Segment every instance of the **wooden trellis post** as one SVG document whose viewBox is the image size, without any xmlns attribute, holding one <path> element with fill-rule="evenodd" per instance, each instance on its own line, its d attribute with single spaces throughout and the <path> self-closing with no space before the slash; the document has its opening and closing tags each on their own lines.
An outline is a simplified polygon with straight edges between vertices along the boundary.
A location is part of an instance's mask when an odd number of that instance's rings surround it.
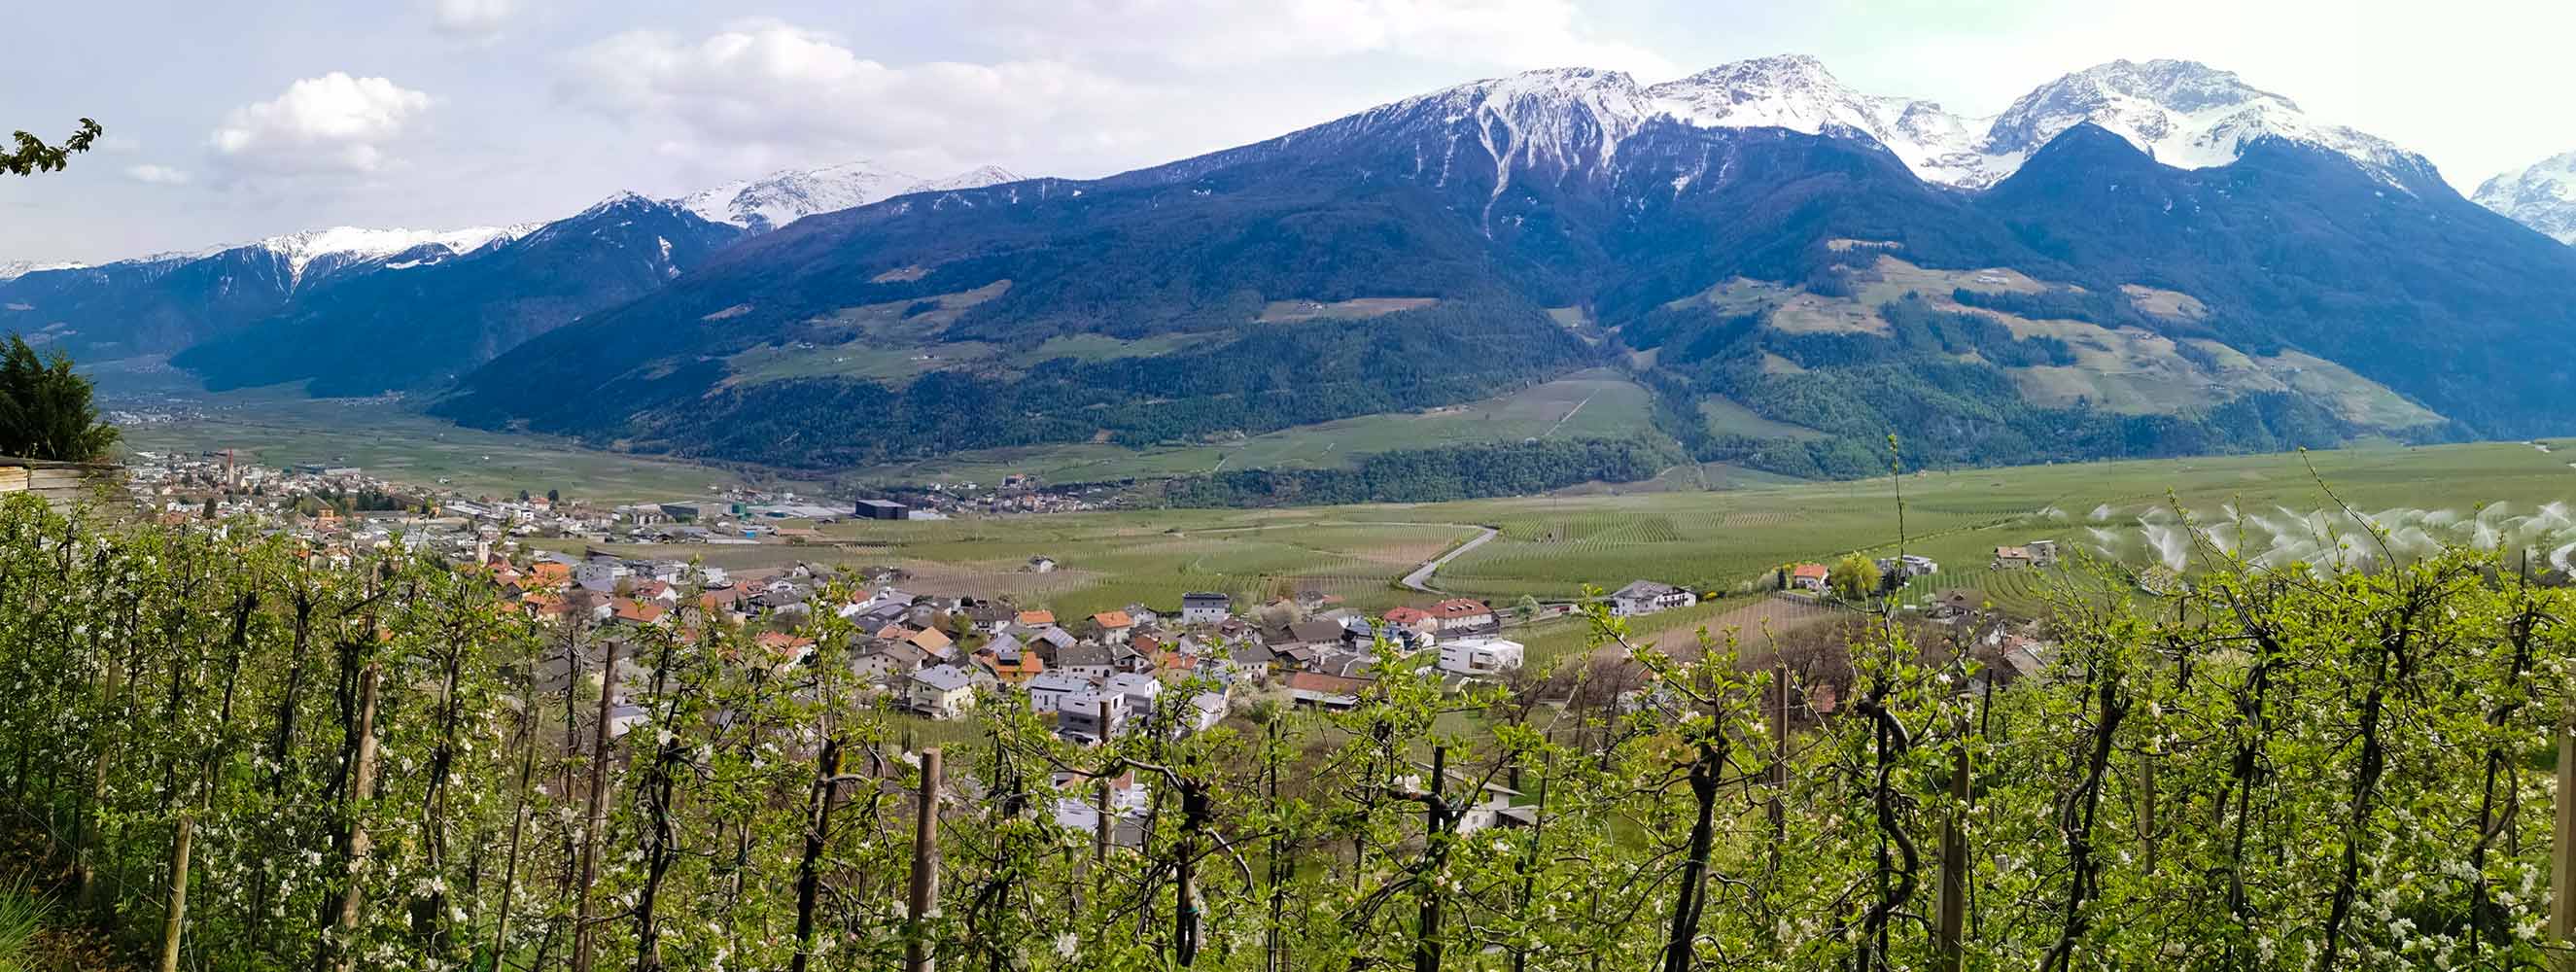
<svg viewBox="0 0 2576 972">
<path fill-rule="evenodd" d="M 2555 828 L 2552 846 L 2552 907 L 2549 923 L 2551 938 L 2564 951 L 2559 961 L 2560 968 L 2566 972 L 2576 972 L 2576 711 L 2563 716 L 2557 728 L 2557 746 Z"/>
<path fill-rule="evenodd" d="M 937 794 L 942 782 L 942 754 L 939 748 L 933 747 L 920 752 L 921 785 L 918 797 L 916 827 L 907 913 L 906 972 L 934 972 L 935 961 L 927 923 L 936 918 L 939 857 L 937 848 L 938 806 Z"/>
</svg>

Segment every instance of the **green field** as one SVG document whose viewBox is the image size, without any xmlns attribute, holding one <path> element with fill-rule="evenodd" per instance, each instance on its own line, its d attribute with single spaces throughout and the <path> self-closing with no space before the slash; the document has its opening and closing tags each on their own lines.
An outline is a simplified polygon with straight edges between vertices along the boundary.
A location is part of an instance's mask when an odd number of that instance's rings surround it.
<svg viewBox="0 0 2576 972">
<path fill-rule="evenodd" d="M 1881 557 L 1898 550 L 1897 480 L 1741 487 L 1735 489 L 1268 510 L 1127 511 L 943 522 L 861 522 L 830 525 L 826 545 L 662 549 L 744 568 L 804 562 L 902 566 L 920 590 L 1007 595 L 1073 614 L 1140 602 L 1168 606 L 1184 590 L 1213 589 L 1262 600 L 1312 589 L 1368 610 L 1434 599 L 1393 584 L 1414 566 L 1491 524 L 1500 535 L 1439 570 L 1433 585 L 1504 605 L 1526 594 L 1552 600 L 1645 578 L 1727 593 L 1752 589 L 1776 566 L 1858 551 Z M 2054 538 L 2070 554 L 2137 569 L 2176 559 L 2188 571 L 2208 566 L 2218 548 L 2232 546 L 2267 565 L 2351 555 L 2310 537 L 2320 526 L 2356 538 L 2318 511 L 2338 509 L 2315 476 L 2353 507 L 2390 523 L 2403 555 L 2427 540 L 2532 550 L 2537 565 L 2576 555 L 2574 444 L 2548 452 L 2518 443 L 2467 445 L 1929 472 L 1904 476 L 1904 550 L 1941 560 L 1944 573 L 1918 583 L 1917 591 L 1968 586 L 2010 611 L 2037 611 L 2058 570 L 1989 571 L 1993 547 Z M 2237 524 L 2216 530 L 2203 550 L 2180 528 L 2177 506 L 2199 524 Z M 1021 568 L 1039 554 L 1063 565 L 1043 575 Z M 1542 633 L 1552 652 L 1571 634 Z"/>
<path fill-rule="evenodd" d="M 445 484 L 470 494 L 503 495 L 559 488 L 567 496 L 612 503 L 706 495 L 710 487 L 758 481 L 791 488 L 815 486 L 767 478 L 753 472 L 595 450 L 548 437 L 479 431 L 423 416 L 390 399 L 313 400 L 280 388 L 209 395 L 189 401 L 195 417 L 123 427 L 122 447 L 130 451 L 197 451 L 234 449 L 240 462 L 273 466 L 313 463 L 359 467 L 370 475 L 398 483 Z"/>
</svg>

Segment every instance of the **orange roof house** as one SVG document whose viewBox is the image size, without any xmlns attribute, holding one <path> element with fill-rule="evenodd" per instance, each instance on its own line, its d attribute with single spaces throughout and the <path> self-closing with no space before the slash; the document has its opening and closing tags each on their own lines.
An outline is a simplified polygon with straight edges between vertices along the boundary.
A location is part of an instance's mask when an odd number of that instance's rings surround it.
<svg viewBox="0 0 2576 972">
<path fill-rule="evenodd" d="M 1124 610 L 1115 610 L 1095 614 L 1090 619 L 1104 629 L 1114 630 L 1134 627 L 1134 621 Z"/>
<path fill-rule="evenodd" d="M 925 628 L 902 639 L 926 651 L 935 652 L 943 651 L 952 644 L 952 639 L 945 633 L 933 628 Z"/>
<path fill-rule="evenodd" d="M 620 597 L 612 599 L 613 617 L 618 620 L 635 623 L 648 624 L 659 621 L 668 611 L 658 604 Z"/>
<path fill-rule="evenodd" d="M 1046 670 L 1045 663 L 1036 651 L 1019 651 L 1015 659 L 1003 659 L 991 650 L 987 649 L 976 652 L 972 659 L 973 663 L 989 672 L 1001 683 L 1011 685 L 1023 684 Z"/>
<path fill-rule="evenodd" d="M 1018 613 L 1016 617 L 1016 621 L 1019 625 L 1036 627 L 1056 624 L 1056 618 L 1050 610 L 1026 610 Z"/>
<path fill-rule="evenodd" d="M 571 565 L 553 561 L 542 561 L 532 565 L 528 575 L 532 586 L 549 587 L 558 587 L 569 583 L 572 577 Z"/>
<path fill-rule="evenodd" d="M 1431 619 L 1431 615 L 1422 609 L 1406 606 L 1401 606 L 1387 610 L 1383 616 L 1384 620 L 1391 624 L 1406 627 L 1413 627 Z"/>
</svg>

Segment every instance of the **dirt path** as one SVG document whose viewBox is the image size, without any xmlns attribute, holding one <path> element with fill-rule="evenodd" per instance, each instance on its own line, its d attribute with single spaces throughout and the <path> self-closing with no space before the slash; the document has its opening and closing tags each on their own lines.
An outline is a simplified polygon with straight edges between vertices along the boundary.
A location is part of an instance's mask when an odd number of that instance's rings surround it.
<svg viewBox="0 0 2576 972">
<path fill-rule="evenodd" d="M 1576 404 L 1557 421 L 1541 438 L 1551 437 L 1560 429 L 1599 393 L 1595 392 Z"/>
<path fill-rule="evenodd" d="M 1495 538 L 1498 534 L 1498 529 L 1488 526 L 1475 526 L 1481 532 L 1475 537 L 1441 555 L 1423 563 L 1399 581 L 1400 586 L 1419 592 L 1437 594 L 1443 592 L 1429 585 L 1430 579 L 1439 567 Z"/>
</svg>

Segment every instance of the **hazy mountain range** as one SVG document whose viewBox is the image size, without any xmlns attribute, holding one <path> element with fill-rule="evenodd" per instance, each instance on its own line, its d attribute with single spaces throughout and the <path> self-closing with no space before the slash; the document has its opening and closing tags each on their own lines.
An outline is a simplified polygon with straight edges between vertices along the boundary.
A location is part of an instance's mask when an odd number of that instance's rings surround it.
<svg viewBox="0 0 2576 972">
<path fill-rule="evenodd" d="M 2567 338 L 2576 331 L 2576 251 L 2542 234 L 2569 235 L 2570 157 L 2491 180 L 2471 204 L 2415 152 L 2305 114 L 2292 100 L 2191 61 L 2113 62 L 2050 81 L 1990 118 L 1848 89 L 1812 58 L 1778 57 L 1730 64 L 1661 85 L 1587 68 L 1532 72 L 1444 89 L 1253 144 L 1096 180 L 1018 179 L 993 168 L 931 181 L 860 163 L 787 173 L 662 202 L 624 195 L 545 227 L 365 236 L 367 246 L 250 247 L 92 268 L 27 270 L 0 282 L 0 321 L 96 358 L 165 352 L 218 388 L 310 378 L 314 393 L 434 392 L 434 411 L 477 425 L 537 427 L 637 449 L 810 467 L 844 467 L 1000 446 L 1191 441 L 1486 397 L 1583 369 L 1613 368 L 1653 394 L 1658 448 L 1805 475 L 1867 473 L 1892 429 L 1932 461 L 2006 462 L 2559 431 Z"/>
</svg>

